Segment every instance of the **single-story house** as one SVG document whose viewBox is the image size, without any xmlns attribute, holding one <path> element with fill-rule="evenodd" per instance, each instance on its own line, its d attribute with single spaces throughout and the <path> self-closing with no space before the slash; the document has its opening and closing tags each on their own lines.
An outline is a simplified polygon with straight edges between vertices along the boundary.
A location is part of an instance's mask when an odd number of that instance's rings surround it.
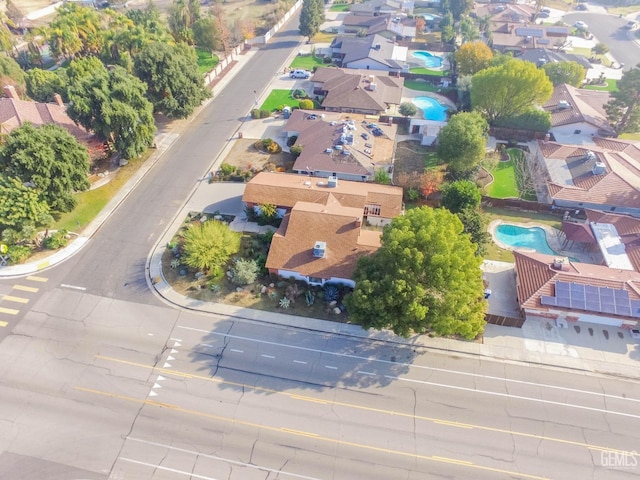
<svg viewBox="0 0 640 480">
<path fill-rule="evenodd" d="M 617 135 L 608 121 L 604 106 L 608 102 L 610 97 L 609 92 L 579 89 L 567 84 L 563 84 L 555 87 L 551 98 L 543 105 L 543 109 L 549 112 L 551 116 L 551 132 L 557 142 L 574 144 L 587 142 L 592 144 L 592 137 L 611 137 Z"/>
<path fill-rule="evenodd" d="M 518 23 L 528 23 L 533 21 L 535 14 L 535 8 L 527 4 L 505 3 L 484 3 L 474 2 L 472 15 L 478 19 L 489 17 L 492 23 L 497 24 L 505 22 Z"/>
<path fill-rule="evenodd" d="M 570 28 L 565 26 L 544 26 L 532 24 L 522 24 L 509 22 L 497 23 L 492 29 L 492 47 L 503 52 L 512 52 L 517 53 L 529 49 L 548 48 L 552 48 L 556 45 L 563 45 L 566 41 L 567 37 L 570 33 Z"/>
<path fill-rule="evenodd" d="M 408 48 L 397 45 L 393 41 L 377 34 L 364 37 L 359 37 L 340 35 L 333 40 L 330 46 L 333 57 L 343 68 L 373 70 L 379 70 L 398 73 L 408 69 L 406 62 Z"/>
<path fill-rule="evenodd" d="M 314 94 L 324 97 L 322 101 L 322 109 L 334 112 L 359 113 L 373 115 L 387 114 L 394 115 L 401 101 L 404 82 L 402 78 L 389 76 L 387 72 L 376 72 L 357 70 L 321 67 L 316 70 L 311 79 L 314 85 Z"/>
<path fill-rule="evenodd" d="M 640 272 L 640 219 L 632 216 L 598 211 L 596 210 L 585 209 L 588 224 L 609 224 L 615 227 L 621 243 L 624 245 L 625 251 L 629 261 L 635 270 Z"/>
<path fill-rule="evenodd" d="M 360 34 L 362 31 L 366 35 L 378 34 L 388 39 L 405 40 L 412 41 L 416 35 L 416 19 L 403 16 L 394 16 L 387 14 L 378 16 L 374 15 L 359 15 L 349 14 L 343 20 L 343 27 L 344 33 L 351 34 Z"/>
<path fill-rule="evenodd" d="M 381 169 L 389 170 L 392 164 L 395 134 L 398 125 L 372 123 L 373 119 L 367 119 L 366 115 L 335 113 L 330 112 L 321 114 L 316 111 L 295 110 L 283 128 L 287 138 L 297 137 L 295 144 L 302 146 L 302 152 L 295 161 L 293 170 L 302 175 L 321 177 L 335 177 L 344 180 L 367 182 L 373 180 L 376 170 Z"/>
<path fill-rule="evenodd" d="M 565 145 L 554 142 L 539 141 L 533 146 L 529 161 L 543 169 L 549 196 L 548 200 L 560 208 L 575 209 L 591 209 L 640 216 L 640 144 L 618 140 L 596 138 L 593 145 Z"/>
<path fill-rule="evenodd" d="M 390 14 L 395 15 L 403 13 L 410 14 L 413 12 L 414 4 L 413 0 L 369 0 L 361 3 L 353 3 L 350 7 L 350 13 L 357 15 L 379 15 Z"/>
<path fill-rule="evenodd" d="M 517 58 L 523 60 L 533 63 L 540 67 L 547 63 L 564 62 L 568 62 L 572 61 L 577 63 L 583 67 L 587 71 L 592 68 L 592 65 L 588 59 L 582 55 L 578 55 L 547 48 L 534 48 L 523 50 Z"/>
<path fill-rule="evenodd" d="M 274 235 L 265 265 L 271 273 L 286 278 L 294 278 L 316 286 L 329 282 L 338 283 L 353 287 L 355 283 L 351 278 L 360 257 L 375 252 L 380 245 L 381 229 L 368 229 L 366 225 L 373 224 L 379 226 L 385 225 L 403 212 L 402 188 L 376 184 L 344 181 L 333 178 L 328 182 L 320 182 L 315 179 L 289 174 L 264 172 L 257 175 L 247 185 L 242 199 L 249 207 L 268 203 L 286 210 L 280 227 Z"/>
<path fill-rule="evenodd" d="M 558 257 L 532 252 L 515 251 L 516 288 L 519 304 L 527 320 L 555 321 L 556 325 L 564 328 L 570 323 L 585 322 L 624 328 L 637 328 L 640 318 L 640 273 L 631 269 L 610 268 L 605 266 L 571 262 L 567 257 Z"/>
</svg>

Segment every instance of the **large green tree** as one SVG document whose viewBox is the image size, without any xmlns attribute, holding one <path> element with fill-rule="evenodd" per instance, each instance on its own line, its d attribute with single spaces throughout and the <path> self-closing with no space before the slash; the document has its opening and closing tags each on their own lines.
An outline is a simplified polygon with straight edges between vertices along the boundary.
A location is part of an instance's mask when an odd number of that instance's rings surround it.
<svg viewBox="0 0 640 480">
<path fill-rule="evenodd" d="M 446 185 L 442 189 L 442 198 L 441 202 L 442 206 L 451 212 L 457 214 L 467 209 L 476 209 L 480 206 L 481 195 L 477 186 L 473 182 L 466 180 L 455 181 Z"/>
<path fill-rule="evenodd" d="M 59 69 L 55 71 L 44 70 L 38 68 L 34 68 L 26 72 L 26 76 L 27 94 L 35 101 L 46 103 L 53 102 L 55 94 L 60 94 L 64 99 L 66 96 L 66 76 L 58 73 Z"/>
<path fill-rule="evenodd" d="M 457 64 L 457 68 L 460 75 L 472 75 L 488 67 L 493 55 L 491 50 L 483 41 L 465 42 L 455 53 L 455 59 Z"/>
<path fill-rule="evenodd" d="M 586 71 L 584 67 L 575 61 L 563 61 L 561 62 L 551 62 L 543 65 L 543 69 L 551 82 L 555 86 L 563 84 L 568 84 L 578 88 L 585 79 Z"/>
<path fill-rule="evenodd" d="M 177 41 L 183 41 L 189 43 L 193 40 L 193 34 L 191 30 L 192 27 L 200 17 L 200 4 L 199 0 L 174 0 L 167 10 L 168 24 L 172 34 Z"/>
<path fill-rule="evenodd" d="M 345 298 L 345 304 L 352 320 L 366 328 L 391 329 L 397 334 L 404 336 L 432 331 L 440 335 L 460 335 L 469 339 L 474 338 L 483 331 L 486 305 L 483 294 L 484 289 L 480 267 L 481 259 L 474 254 L 476 249 L 467 235 L 462 235 L 463 225 L 457 217 L 446 210 L 422 207 L 410 210 L 403 216 L 396 217 L 383 231 L 380 249 L 372 255 L 361 258 L 353 275 L 356 285 L 353 293 Z"/>
<path fill-rule="evenodd" d="M 609 121 L 617 133 L 635 133 L 640 132 L 640 63 L 633 68 L 623 73 L 622 77 L 617 84 L 618 90 L 611 93 L 611 98 L 605 107 Z"/>
<path fill-rule="evenodd" d="M 161 43 L 150 43 L 135 56 L 134 63 L 134 70 L 138 78 L 147 85 L 147 97 L 152 103 L 156 112 L 160 112 L 171 118 L 185 118 L 211 94 L 205 87 L 203 77 L 198 71 L 197 58 L 193 48 L 183 43 L 172 45 Z"/>
<path fill-rule="evenodd" d="M 464 177 L 474 170 L 480 161 L 484 158 L 488 128 L 487 121 L 477 112 L 462 112 L 452 116 L 447 125 L 442 128 L 438 136 L 437 156 L 444 162 L 448 164 L 449 171 L 456 178 Z"/>
<path fill-rule="evenodd" d="M 231 256 L 238 252 L 240 247 L 240 234 L 231 230 L 226 224 L 211 219 L 203 224 L 197 224 L 188 229 L 185 233 L 184 238 L 184 262 L 189 266 L 197 269 L 210 271 L 211 274 L 216 275 L 220 274 L 223 266 L 227 263 Z"/>
<path fill-rule="evenodd" d="M 18 178 L 0 174 L 0 232 L 9 227 L 17 231 L 22 230 L 24 226 L 29 225 L 39 226 L 47 223 L 51 220 L 48 204 L 40 198 L 40 190 L 27 186 Z"/>
<path fill-rule="evenodd" d="M 456 21 L 460 19 L 461 15 L 470 12 L 473 7 L 473 0 L 443 0 L 442 4 L 442 8 L 446 13 L 451 13 L 453 17 Z"/>
<path fill-rule="evenodd" d="M 192 28 L 195 44 L 199 47 L 203 48 L 211 52 L 212 56 L 214 55 L 214 51 L 222 49 L 222 42 L 217 20 L 213 16 L 209 15 L 210 16 L 205 16 L 197 20 L 194 24 Z"/>
<path fill-rule="evenodd" d="M 71 3 L 64 3 L 57 11 L 57 16 L 45 30 L 45 35 L 48 40 L 51 54 L 54 58 L 59 59 L 73 58 L 79 55 L 85 56 L 98 54 L 102 50 L 106 23 L 104 15 L 96 9 L 84 7 Z"/>
<path fill-rule="evenodd" d="M 319 7 L 319 2 L 316 0 L 303 0 L 303 3 L 300 15 L 299 26 L 299 30 L 300 34 L 307 37 L 309 41 L 319 32 L 319 28 L 323 21 L 324 11 L 322 6 L 322 11 Z"/>
<path fill-rule="evenodd" d="M 490 124 L 502 118 L 515 116 L 528 110 L 533 106 L 542 104 L 551 97 L 553 90 L 553 85 L 543 70 L 537 68 L 534 63 L 512 59 L 501 65 L 485 69 L 475 74 L 472 79 L 471 102 L 474 109 L 484 114 Z"/>
<path fill-rule="evenodd" d="M 0 168 L 7 176 L 15 177 L 39 190 L 41 199 L 45 201 L 52 211 L 67 212 L 74 208 L 77 201 L 73 196 L 74 192 L 88 189 L 89 155 L 85 146 L 79 144 L 75 138 L 63 128 L 53 124 L 36 127 L 28 122 L 15 129 L 6 137 L 5 142 L 0 149 Z"/>
<path fill-rule="evenodd" d="M 19 94 L 24 94 L 26 87 L 26 82 L 25 73 L 17 62 L 13 58 L 4 55 L 0 55 L 0 81 L 4 87 L 4 85 L 10 85 L 14 86 Z"/>
<path fill-rule="evenodd" d="M 115 150 L 121 153 L 124 158 L 132 158 L 141 154 L 153 143 L 155 128 L 152 105 L 145 97 L 146 86 L 137 78 L 127 73 L 123 67 L 116 66 L 108 70 L 95 57 L 73 61 L 68 70 L 69 81 L 68 94 L 70 103 L 67 112 L 72 119 L 105 140 L 112 142 Z"/>
</svg>

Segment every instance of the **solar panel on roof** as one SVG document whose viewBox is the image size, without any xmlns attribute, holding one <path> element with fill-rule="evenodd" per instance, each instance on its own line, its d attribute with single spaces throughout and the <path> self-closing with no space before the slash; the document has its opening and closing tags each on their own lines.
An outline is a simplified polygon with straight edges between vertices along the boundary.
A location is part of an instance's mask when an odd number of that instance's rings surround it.
<svg viewBox="0 0 640 480">
<path fill-rule="evenodd" d="M 631 309 L 629 306 L 617 305 L 616 306 L 616 313 L 619 315 L 631 316 Z"/>
<path fill-rule="evenodd" d="M 601 306 L 601 312 L 605 313 L 614 314 L 616 313 L 614 304 L 607 303 L 603 303 Z"/>
<path fill-rule="evenodd" d="M 575 297 L 580 298 L 584 298 L 585 296 L 585 290 L 584 285 L 580 284 L 576 284 L 575 283 L 571 284 L 571 295 L 573 299 Z"/>
<path fill-rule="evenodd" d="M 614 296 L 616 300 L 620 299 L 621 300 L 629 300 L 629 295 L 627 291 L 625 290 L 620 289 L 616 289 L 614 292 Z"/>
<path fill-rule="evenodd" d="M 546 305 L 550 305 L 555 306 L 556 304 L 556 297 L 544 295 L 542 295 L 541 298 L 541 304 Z"/>
<path fill-rule="evenodd" d="M 587 297 L 586 300 L 586 308 L 584 309 L 595 312 L 600 312 L 600 301 L 598 297 Z"/>
<path fill-rule="evenodd" d="M 550 44 L 550 40 L 546 38 L 541 38 L 536 42 L 540 45 L 543 45 Z"/>
<path fill-rule="evenodd" d="M 560 297 L 560 296 L 569 298 L 570 294 L 569 285 L 568 283 L 558 281 L 557 283 L 556 281 L 555 289 L 556 297 Z"/>
<path fill-rule="evenodd" d="M 543 30 L 538 28 L 537 28 L 520 27 L 515 29 L 516 35 L 521 36 L 526 36 L 535 37 L 539 38 L 543 36 Z"/>
<path fill-rule="evenodd" d="M 594 297 L 598 297 L 599 299 L 599 288 L 591 285 L 586 285 L 585 288 L 585 294 L 587 298 Z"/>
<path fill-rule="evenodd" d="M 631 311 L 631 315 L 635 317 L 640 317 L 640 300 L 632 300 L 630 301 Z"/>
<path fill-rule="evenodd" d="M 557 306 L 566 307 L 571 307 L 571 303 L 570 298 L 566 297 L 556 297 L 556 304 Z"/>
<path fill-rule="evenodd" d="M 614 298 L 614 294 L 613 289 L 606 287 L 600 287 L 600 298 L 602 299 L 606 298 L 608 299 L 612 299 Z"/>
<path fill-rule="evenodd" d="M 585 310 L 586 306 L 585 301 L 584 299 L 572 299 L 571 304 L 571 308 Z"/>
</svg>

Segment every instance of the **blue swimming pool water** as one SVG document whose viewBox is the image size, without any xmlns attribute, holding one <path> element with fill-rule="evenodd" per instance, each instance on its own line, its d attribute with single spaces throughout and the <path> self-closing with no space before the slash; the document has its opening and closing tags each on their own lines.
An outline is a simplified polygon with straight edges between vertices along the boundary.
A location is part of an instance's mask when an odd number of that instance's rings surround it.
<svg viewBox="0 0 640 480">
<path fill-rule="evenodd" d="M 428 120 L 441 121 L 446 121 L 447 117 L 447 107 L 440 104 L 436 99 L 430 97 L 422 96 L 413 98 L 412 101 L 415 105 L 423 111 L 423 117 Z"/>
<path fill-rule="evenodd" d="M 442 66 L 442 57 L 437 56 L 430 53 L 426 51 L 414 51 L 412 56 L 423 61 L 425 68 L 437 68 Z"/>
<path fill-rule="evenodd" d="M 496 229 L 496 238 L 504 244 L 514 247 L 520 247 L 532 249 L 544 254 L 555 255 L 555 251 L 551 249 L 546 240 L 546 233 L 543 228 L 537 227 L 528 228 L 507 224 L 501 224 Z"/>
</svg>

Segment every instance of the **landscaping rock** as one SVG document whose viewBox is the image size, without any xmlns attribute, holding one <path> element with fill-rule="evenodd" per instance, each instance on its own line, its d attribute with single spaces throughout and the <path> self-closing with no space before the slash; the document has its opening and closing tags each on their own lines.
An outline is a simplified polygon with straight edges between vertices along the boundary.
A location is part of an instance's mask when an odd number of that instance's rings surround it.
<svg viewBox="0 0 640 480">
<path fill-rule="evenodd" d="M 201 272 L 196 272 L 195 275 L 195 279 L 197 280 L 204 276 L 205 274 L 206 273 L 199 271 Z"/>
<path fill-rule="evenodd" d="M 267 287 L 263 285 L 260 291 L 261 294 L 265 294 L 267 291 Z"/>
<path fill-rule="evenodd" d="M 209 218 L 205 215 L 202 215 L 200 219 L 200 223 L 205 223 L 208 219 Z"/>
<path fill-rule="evenodd" d="M 335 301 L 331 301 L 329 304 L 330 307 L 335 307 L 337 305 L 337 301 L 333 300 Z"/>
<path fill-rule="evenodd" d="M 333 308 L 332 312 L 337 315 L 339 315 L 341 312 L 340 308 L 336 307 L 334 308 Z"/>
</svg>

